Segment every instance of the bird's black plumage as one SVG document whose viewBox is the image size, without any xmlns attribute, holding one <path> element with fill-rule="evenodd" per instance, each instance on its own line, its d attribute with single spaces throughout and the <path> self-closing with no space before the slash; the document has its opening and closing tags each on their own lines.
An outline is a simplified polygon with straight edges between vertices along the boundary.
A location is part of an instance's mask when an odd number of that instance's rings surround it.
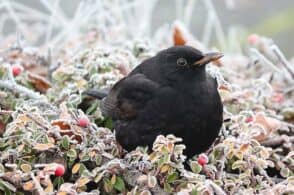
<svg viewBox="0 0 294 195">
<path fill-rule="evenodd" d="M 116 83 L 102 101 L 101 107 L 103 114 L 113 119 L 116 133 L 116 139 L 126 150 L 130 150 L 134 149 L 138 146 L 147 146 L 151 147 L 156 137 L 161 134 L 165 135 L 170 134 L 183 138 L 183 142 L 186 146 L 185 154 L 189 157 L 208 149 L 218 135 L 222 122 L 223 107 L 217 89 L 217 84 L 216 80 L 206 73 L 205 68 L 206 64 L 221 57 L 220 53 L 203 54 L 198 50 L 188 46 L 175 46 L 162 51 L 155 56 L 146 60 L 139 65 L 127 76 Z M 101 93 L 97 93 L 97 97 L 101 97 Z M 90 95 L 95 95 L 92 90 Z"/>
</svg>

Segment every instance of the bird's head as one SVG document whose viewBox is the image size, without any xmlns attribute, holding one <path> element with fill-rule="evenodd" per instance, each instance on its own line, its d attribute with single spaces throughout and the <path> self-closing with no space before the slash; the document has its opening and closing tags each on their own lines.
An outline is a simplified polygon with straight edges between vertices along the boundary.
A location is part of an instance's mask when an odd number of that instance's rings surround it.
<svg viewBox="0 0 294 195">
<path fill-rule="evenodd" d="M 176 46 L 163 50 L 157 54 L 157 59 L 162 61 L 156 64 L 161 64 L 161 73 L 169 79 L 174 80 L 180 80 L 184 79 L 186 80 L 190 80 L 189 78 L 193 79 L 201 77 L 201 75 L 205 75 L 205 65 L 213 61 L 217 60 L 223 56 L 223 54 L 218 52 L 204 53 L 190 46 Z"/>
<path fill-rule="evenodd" d="M 160 52 L 160 53 L 157 54 L 161 56 L 165 59 L 165 64 L 166 64 L 172 68 L 172 67 L 185 69 L 196 69 L 202 67 L 203 67 L 210 62 L 220 59 L 224 55 L 221 53 L 217 52 L 203 53 L 200 51 L 190 46 L 174 46 Z"/>
</svg>

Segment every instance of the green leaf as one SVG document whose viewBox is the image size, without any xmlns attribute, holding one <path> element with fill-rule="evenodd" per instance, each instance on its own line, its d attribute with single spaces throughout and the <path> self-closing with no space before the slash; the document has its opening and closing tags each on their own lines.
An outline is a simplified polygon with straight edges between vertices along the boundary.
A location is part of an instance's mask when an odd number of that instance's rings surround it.
<svg viewBox="0 0 294 195">
<path fill-rule="evenodd" d="M 97 100 L 93 101 L 93 102 L 89 108 L 87 109 L 86 114 L 89 115 L 96 111 L 97 108 L 99 104 Z"/>
<path fill-rule="evenodd" d="M 79 175 L 82 175 L 84 171 L 88 171 L 88 170 L 85 165 L 81 163 L 79 171 Z"/>
<path fill-rule="evenodd" d="M 3 165 L 1 163 L 0 166 L 0 173 L 4 173 L 5 171 L 5 169 Z"/>
<path fill-rule="evenodd" d="M 202 166 L 200 165 L 195 161 L 191 161 L 190 164 L 191 170 L 195 173 L 200 173 L 202 169 Z"/>
<path fill-rule="evenodd" d="M 59 189 L 62 184 L 64 183 L 64 181 L 62 177 L 56 177 L 53 182 L 53 184 L 55 188 Z"/>
<path fill-rule="evenodd" d="M 232 169 L 235 170 L 236 169 L 245 170 L 247 166 L 247 163 L 246 162 L 241 160 L 239 160 L 235 161 L 232 165 Z"/>
<path fill-rule="evenodd" d="M 192 189 L 191 195 L 199 195 L 198 191 L 195 189 L 193 191 Z"/>
<path fill-rule="evenodd" d="M 104 122 L 104 127 L 111 129 L 113 128 L 113 123 L 111 118 L 106 118 Z"/>
<path fill-rule="evenodd" d="M 105 193 L 106 192 L 108 193 L 112 191 L 113 187 L 113 185 L 112 185 L 110 180 L 107 178 L 104 178 L 103 180 Z"/>
<path fill-rule="evenodd" d="M 96 165 L 100 165 L 102 162 L 102 157 L 99 153 L 97 156 L 96 154 L 96 160 L 95 158 Z"/>
<path fill-rule="evenodd" d="M 167 193 L 172 193 L 172 188 L 170 184 L 166 183 L 164 183 L 164 191 L 169 192 Z"/>
<path fill-rule="evenodd" d="M 66 136 L 63 136 L 61 144 L 64 149 L 69 149 L 70 143 L 70 139 L 68 135 L 64 135 Z"/>
<path fill-rule="evenodd" d="M 124 192 L 125 190 L 125 184 L 122 178 L 120 177 L 116 177 L 116 181 L 114 185 L 114 188 L 120 192 Z"/>
<path fill-rule="evenodd" d="M 4 191 L 6 195 L 7 194 L 9 195 L 13 193 L 11 192 L 16 192 L 17 189 L 11 184 L 9 182 L 3 181 L 1 178 L 0 181 L 0 189 Z"/>
<path fill-rule="evenodd" d="M 178 177 L 178 173 L 177 172 L 173 172 L 173 173 L 167 176 L 167 180 L 165 180 L 169 183 L 173 183 Z"/>
<path fill-rule="evenodd" d="M 97 175 L 94 180 L 94 182 L 99 183 L 97 182 L 101 182 L 100 181 L 103 177 L 105 172 L 102 172 L 98 174 Z"/>
<path fill-rule="evenodd" d="M 77 153 L 75 149 L 71 149 L 67 152 L 67 156 L 72 159 L 76 159 L 77 157 Z"/>
<path fill-rule="evenodd" d="M 90 160 L 90 156 L 86 153 L 85 153 L 80 157 L 82 158 L 80 158 L 82 162 Z"/>
</svg>

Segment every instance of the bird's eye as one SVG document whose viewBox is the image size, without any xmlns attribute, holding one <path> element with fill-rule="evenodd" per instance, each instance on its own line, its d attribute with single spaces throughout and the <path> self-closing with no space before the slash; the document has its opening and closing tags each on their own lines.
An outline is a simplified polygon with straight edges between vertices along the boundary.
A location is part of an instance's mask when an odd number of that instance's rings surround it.
<svg viewBox="0 0 294 195">
<path fill-rule="evenodd" d="M 184 58 L 179 58 L 177 61 L 177 65 L 182 66 L 186 66 L 187 64 L 187 60 Z"/>
</svg>

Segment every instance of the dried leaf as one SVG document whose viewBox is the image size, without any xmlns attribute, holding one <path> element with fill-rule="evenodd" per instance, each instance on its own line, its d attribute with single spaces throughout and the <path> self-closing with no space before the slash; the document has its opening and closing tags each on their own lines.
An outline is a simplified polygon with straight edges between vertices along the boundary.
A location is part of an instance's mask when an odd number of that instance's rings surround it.
<svg viewBox="0 0 294 195">
<path fill-rule="evenodd" d="M 148 176 L 148 187 L 153 188 L 157 185 L 157 180 L 155 176 L 149 175 Z"/>
<path fill-rule="evenodd" d="M 34 88 L 38 91 L 42 93 L 45 93 L 51 86 L 50 82 L 43 77 L 41 76 L 30 72 L 29 74 L 28 72 L 28 81 L 30 81 Z"/>
<path fill-rule="evenodd" d="M 77 86 L 78 89 L 82 89 L 86 87 L 85 86 L 87 83 L 88 82 L 84 79 L 80 79 L 82 80 L 79 80 L 76 82 Z"/>
<path fill-rule="evenodd" d="M 34 187 L 34 182 L 32 181 L 27 181 L 29 182 L 25 182 L 23 185 L 23 189 L 26 191 L 30 191 L 34 190 L 35 186 Z"/>
<path fill-rule="evenodd" d="M 144 190 L 139 194 L 142 195 L 152 195 L 152 193 L 148 190 Z"/>
<path fill-rule="evenodd" d="M 60 108 L 61 113 L 60 114 L 60 119 L 62 119 L 66 121 L 69 120 L 73 119 L 72 118 L 71 114 L 70 114 L 66 105 L 66 102 L 62 102 L 64 103 L 61 103 L 59 108 Z"/>
<path fill-rule="evenodd" d="M 27 173 L 31 171 L 32 169 L 31 165 L 29 164 L 21 164 L 20 167 L 23 172 Z"/>
<path fill-rule="evenodd" d="M 43 190 L 47 193 L 52 193 L 54 191 L 54 187 L 50 179 L 48 179 L 47 183 L 47 187 Z"/>
<path fill-rule="evenodd" d="M 48 142 L 54 144 L 55 144 L 55 139 L 52 137 L 48 137 Z"/>
<path fill-rule="evenodd" d="M 284 108 L 281 112 L 283 116 L 286 120 L 294 120 L 294 107 L 286 107 L 288 108 Z"/>
<path fill-rule="evenodd" d="M 72 170 L 73 175 L 74 174 L 78 173 L 79 169 L 80 169 L 81 165 L 80 163 L 76 163 L 73 167 Z"/>
<path fill-rule="evenodd" d="M 67 192 L 61 191 L 56 194 L 58 195 L 67 195 Z"/>
<path fill-rule="evenodd" d="M 38 151 L 45 151 L 55 148 L 55 145 L 51 143 L 45 143 L 47 144 L 39 143 L 37 144 L 32 148 Z"/>
<path fill-rule="evenodd" d="M 104 171 L 100 173 L 95 177 L 94 182 L 98 183 L 103 177 L 105 172 Z"/>
<path fill-rule="evenodd" d="M 241 160 L 239 160 L 235 161 L 232 165 L 232 169 L 234 170 L 236 169 L 245 170 L 247 167 L 247 163 L 246 162 Z"/>
<path fill-rule="evenodd" d="M 173 41 L 174 45 L 185 45 L 187 41 L 183 34 L 183 32 L 181 30 L 178 26 L 174 26 L 173 31 Z"/>
<path fill-rule="evenodd" d="M 167 172 L 170 168 L 171 167 L 167 164 L 165 165 L 163 165 L 160 170 L 161 173 L 163 173 Z"/>
<path fill-rule="evenodd" d="M 111 179 L 112 180 L 110 180 L 112 185 L 114 185 L 116 182 L 116 175 L 114 174 Z"/>
<path fill-rule="evenodd" d="M 76 183 L 77 187 L 83 187 L 84 186 L 91 181 L 91 179 L 87 177 L 82 177 L 78 179 Z"/>
<path fill-rule="evenodd" d="M 143 184 L 144 183 L 148 180 L 148 176 L 144 174 L 142 175 L 140 175 L 137 179 L 137 181 L 139 184 Z"/>
<path fill-rule="evenodd" d="M 22 144 L 18 146 L 17 149 L 17 150 L 19 153 L 22 152 L 25 146 L 25 144 Z"/>
<path fill-rule="evenodd" d="M 0 136 L 4 134 L 6 128 L 6 124 L 2 121 L 0 119 Z"/>
<path fill-rule="evenodd" d="M 258 134 L 260 135 L 255 136 L 254 138 L 259 141 L 262 141 L 268 138 L 272 132 L 274 132 L 280 128 L 281 126 L 281 122 L 276 119 L 269 117 L 266 116 L 262 113 L 257 113 L 255 117 L 255 123 L 260 125 L 264 127 L 265 131 L 265 132 L 262 131 Z"/>
<path fill-rule="evenodd" d="M 174 148 L 174 144 L 172 142 L 168 142 L 167 147 L 168 151 L 171 152 L 172 152 L 173 148 Z"/>
<path fill-rule="evenodd" d="M 105 178 L 103 180 L 104 185 L 103 185 L 105 192 L 109 193 L 110 192 L 112 191 L 113 187 L 113 186 L 110 181 L 109 179 Z"/>
<path fill-rule="evenodd" d="M 69 122 L 61 119 L 57 119 L 59 120 L 53 120 L 51 123 L 52 125 L 59 126 L 60 129 L 62 130 L 66 130 L 70 129 L 70 124 L 68 123 Z"/>
<path fill-rule="evenodd" d="M 247 144 L 242 144 L 240 148 L 239 147 L 239 152 L 244 153 L 249 149 L 250 144 L 246 143 Z"/>
<path fill-rule="evenodd" d="M 25 124 L 26 124 L 32 120 L 24 114 L 19 114 L 21 115 L 18 115 L 17 119 L 15 120 L 17 120 Z"/>
</svg>

